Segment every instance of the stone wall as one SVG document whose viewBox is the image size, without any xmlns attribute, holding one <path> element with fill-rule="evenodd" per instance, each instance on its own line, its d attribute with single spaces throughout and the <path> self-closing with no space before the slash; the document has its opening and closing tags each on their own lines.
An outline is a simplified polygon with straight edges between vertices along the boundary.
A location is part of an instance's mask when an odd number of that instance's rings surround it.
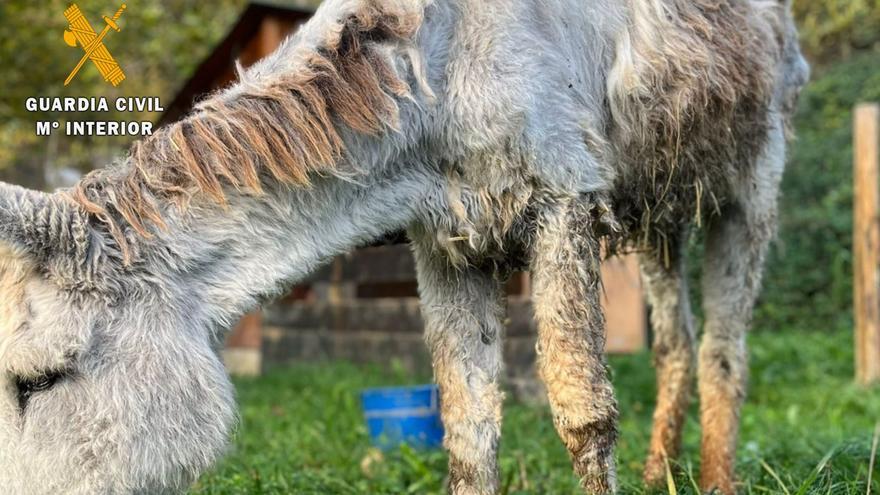
<svg viewBox="0 0 880 495">
<path fill-rule="evenodd" d="M 385 246 L 363 250 L 336 261 L 294 291 L 293 295 L 267 307 L 263 312 L 261 346 L 263 367 L 272 367 L 291 363 L 342 359 L 358 363 L 390 363 L 395 361 L 412 370 L 430 371 L 430 360 L 422 336 L 423 324 L 415 289 L 412 259 L 406 246 Z M 603 269 L 605 288 L 604 304 L 608 321 L 608 352 L 635 352 L 644 348 L 646 339 L 645 308 L 639 286 L 637 267 L 633 259 L 607 261 Z M 528 275 L 516 274 L 509 286 L 505 358 L 507 387 L 519 396 L 534 397 L 539 390 L 534 369 L 536 332 L 529 295 Z"/>
</svg>

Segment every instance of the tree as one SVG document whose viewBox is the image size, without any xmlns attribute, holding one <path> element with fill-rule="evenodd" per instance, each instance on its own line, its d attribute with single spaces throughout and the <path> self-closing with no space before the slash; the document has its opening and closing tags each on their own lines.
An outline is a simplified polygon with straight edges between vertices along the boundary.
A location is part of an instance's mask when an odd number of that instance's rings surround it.
<svg viewBox="0 0 880 495">
<path fill-rule="evenodd" d="M 793 8 L 800 28 L 802 43 L 806 51 L 814 61 L 821 64 L 831 61 L 838 61 L 858 51 L 875 50 L 880 46 L 880 0 L 795 0 Z"/>
</svg>

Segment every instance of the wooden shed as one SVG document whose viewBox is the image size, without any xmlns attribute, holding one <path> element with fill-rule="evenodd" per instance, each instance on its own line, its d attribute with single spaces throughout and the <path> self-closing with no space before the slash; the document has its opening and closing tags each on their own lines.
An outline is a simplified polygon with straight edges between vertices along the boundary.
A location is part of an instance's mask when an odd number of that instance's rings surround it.
<svg viewBox="0 0 880 495">
<path fill-rule="evenodd" d="M 422 338 L 422 322 L 419 309 L 413 259 L 402 235 L 398 234 L 382 245 L 367 247 L 338 258 L 291 291 L 289 295 L 256 313 L 246 316 L 228 338 L 225 359 L 231 372 L 247 374 L 259 373 L 264 366 L 304 360 L 343 359 L 359 362 L 388 362 L 395 359 L 411 368 L 427 367 L 430 363 Z M 312 12 L 305 8 L 286 7 L 275 4 L 250 3 L 231 30 L 178 93 L 159 122 L 173 122 L 186 114 L 200 97 L 234 81 L 236 60 L 246 67 L 272 52 L 286 36 L 307 20 Z M 644 348 L 646 341 L 646 311 L 640 287 L 637 261 L 633 256 L 607 260 L 603 266 L 605 293 L 604 301 L 609 329 L 607 352 L 632 352 Z M 515 388 L 525 392 L 533 381 L 534 344 L 536 331 L 531 312 L 528 274 L 517 273 L 508 284 L 509 302 L 506 354 L 509 377 Z"/>
</svg>

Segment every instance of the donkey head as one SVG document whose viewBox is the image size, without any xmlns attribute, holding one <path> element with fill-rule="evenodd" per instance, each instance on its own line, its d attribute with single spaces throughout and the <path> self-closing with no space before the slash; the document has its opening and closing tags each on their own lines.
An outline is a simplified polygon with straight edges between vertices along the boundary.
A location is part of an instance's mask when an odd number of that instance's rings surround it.
<svg viewBox="0 0 880 495">
<path fill-rule="evenodd" d="M 88 217 L 63 195 L 39 193 L 0 183 L 0 485 L 4 493 L 29 494 L 165 493 L 181 491 L 220 454 L 235 416 L 231 387 L 209 337 L 188 325 L 184 308 L 171 304 L 163 281 L 141 275 L 119 263 L 107 262 L 105 234 L 91 225 Z"/>
</svg>

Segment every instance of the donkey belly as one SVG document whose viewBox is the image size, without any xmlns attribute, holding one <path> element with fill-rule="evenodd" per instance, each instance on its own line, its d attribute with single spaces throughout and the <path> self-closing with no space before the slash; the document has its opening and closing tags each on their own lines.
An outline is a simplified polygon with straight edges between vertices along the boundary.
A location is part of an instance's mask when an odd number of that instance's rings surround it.
<svg viewBox="0 0 880 495">
<path fill-rule="evenodd" d="M 639 143 L 617 144 L 621 152 L 616 167 L 617 172 L 610 195 L 614 213 L 624 228 L 627 241 L 639 247 L 661 247 L 668 239 L 679 234 L 690 223 L 700 224 L 703 220 L 720 213 L 725 204 L 729 202 L 737 183 L 754 173 L 758 155 L 765 145 L 769 133 L 767 107 L 762 104 L 744 104 L 736 106 L 726 119 L 710 112 L 697 117 L 674 131 L 675 142 L 667 142 L 660 132 L 654 134 L 661 138 Z"/>
</svg>

